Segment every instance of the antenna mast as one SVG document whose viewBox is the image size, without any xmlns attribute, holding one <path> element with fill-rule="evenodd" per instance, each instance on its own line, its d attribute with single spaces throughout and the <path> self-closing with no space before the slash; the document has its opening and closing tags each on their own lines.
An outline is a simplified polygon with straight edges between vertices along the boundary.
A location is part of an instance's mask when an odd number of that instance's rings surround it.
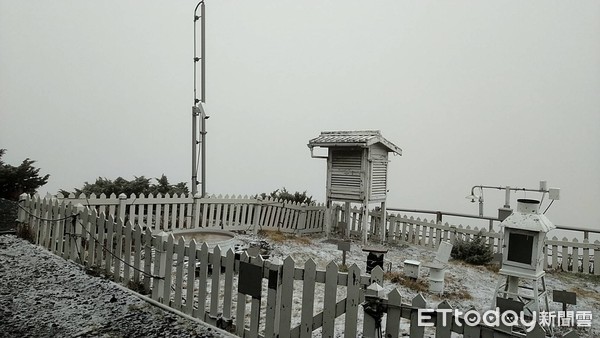
<svg viewBox="0 0 600 338">
<path fill-rule="evenodd" d="M 192 180 L 191 184 L 192 190 L 192 195 L 196 195 L 198 191 L 198 183 L 201 183 L 201 196 L 205 198 L 206 192 L 206 120 L 208 117 L 205 113 L 202 104 L 205 103 L 205 7 L 204 0 L 202 0 L 196 6 L 194 12 L 194 76 L 194 103 L 192 109 Z M 200 66 L 201 76 L 200 80 L 201 98 L 197 98 L 197 63 L 200 62 Z M 200 44 L 200 58 L 197 54 L 197 21 L 200 20 L 201 31 Z M 198 144 L 201 144 L 201 181 L 197 180 L 198 168 Z M 198 118 L 200 118 L 200 142 L 198 139 Z M 197 14 L 200 7 L 200 15 Z"/>
</svg>

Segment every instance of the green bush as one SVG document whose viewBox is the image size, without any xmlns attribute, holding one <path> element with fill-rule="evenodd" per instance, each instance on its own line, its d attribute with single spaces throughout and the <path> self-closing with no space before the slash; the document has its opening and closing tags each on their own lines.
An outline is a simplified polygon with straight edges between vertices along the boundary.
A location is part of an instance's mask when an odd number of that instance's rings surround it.
<svg viewBox="0 0 600 338">
<path fill-rule="evenodd" d="M 453 246 L 451 254 L 452 258 L 465 261 L 467 263 L 475 265 L 485 265 L 492 261 L 493 257 L 493 252 L 483 236 L 480 231 L 471 241 L 466 241 L 461 238 L 457 238 Z"/>
<path fill-rule="evenodd" d="M 24 193 L 30 194 L 34 194 L 38 188 L 46 184 L 50 175 L 47 174 L 43 176 L 39 174 L 40 169 L 32 165 L 36 162 L 27 158 L 17 167 L 4 163 L 1 157 L 6 153 L 6 149 L 0 149 L 0 198 L 4 198 L 10 200 L 17 201 L 20 195 Z"/>
<path fill-rule="evenodd" d="M 167 177 L 164 174 L 159 178 L 154 179 L 157 183 L 150 183 L 153 179 L 142 176 L 136 177 L 130 181 L 120 177 L 113 180 L 100 177 L 93 183 L 85 182 L 84 186 L 80 189 L 75 188 L 74 194 L 78 196 L 82 193 L 87 195 L 94 194 L 99 195 L 103 193 L 108 196 L 113 193 L 117 195 L 123 193 L 128 196 L 132 194 L 138 196 L 143 193 L 147 196 L 151 193 L 155 195 L 169 193 L 170 195 L 177 194 L 189 194 L 186 182 L 181 182 L 174 185 L 170 184 Z M 69 196 L 69 191 L 65 190 L 60 191 L 64 196 Z"/>
<path fill-rule="evenodd" d="M 282 189 L 277 189 L 269 194 L 265 193 L 258 194 L 254 197 L 256 198 L 260 197 L 266 200 L 267 196 L 277 200 L 282 200 L 286 202 L 290 202 L 302 204 L 311 205 L 315 203 L 313 200 L 312 196 L 308 196 L 306 191 L 302 192 L 298 192 L 292 193 L 288 192 L 284 186 Z"/>
</svg>

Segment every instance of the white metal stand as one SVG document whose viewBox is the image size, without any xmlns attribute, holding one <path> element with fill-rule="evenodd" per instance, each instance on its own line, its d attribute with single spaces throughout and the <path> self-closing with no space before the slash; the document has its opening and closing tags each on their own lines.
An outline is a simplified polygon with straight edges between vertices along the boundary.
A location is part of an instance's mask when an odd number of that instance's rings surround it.
<svg viewBox="0 0 600 338">
<path fill-rule="evenodd" d="M 538 276 L 529 276 L 525 275 L 521 276 L 516 276 L 513 274 L 509 275 L 502 273 L 497 285 L 493 301 L 492 301 L 494 309 L 496 306 L 496 297 L 511 299 L 519 301 L 524 304 L 523 309 L 528 315 L 533 316 L 534 311 L 538 315 L 542 311 L 548 311 L 549 309 L 548 295 L 545 280 L 545 273 Z M 521 281 L 530 282 L 529 285 L 525 283 L 520 283 Z"/>
</svg>

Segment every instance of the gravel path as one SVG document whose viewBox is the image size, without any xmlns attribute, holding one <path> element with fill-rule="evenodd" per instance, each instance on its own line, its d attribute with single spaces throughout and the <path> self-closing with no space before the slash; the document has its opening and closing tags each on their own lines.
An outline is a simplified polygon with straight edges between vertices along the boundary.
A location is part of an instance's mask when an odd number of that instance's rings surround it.
<svg viewBox="0 0 600 338">
<path fill-rule="evenodd" d="M 122 290 L 110 281 L 88 275 L 78 266 L 12 235 L 2 235 L 0 239 L 0 337 L 223 337 L 223 334 L 211 328 L 157 308 Z"/>
</svg>

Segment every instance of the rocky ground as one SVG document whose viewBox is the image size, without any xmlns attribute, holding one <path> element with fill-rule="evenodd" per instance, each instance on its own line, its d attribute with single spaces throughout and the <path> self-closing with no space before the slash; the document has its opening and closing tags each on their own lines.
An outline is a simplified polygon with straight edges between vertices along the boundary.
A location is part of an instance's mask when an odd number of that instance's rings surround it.
<svg viewBox="0 0 600 338">
<path fill-rule="evenodd" d="M 121 289 L 108 280 L 88 275 L 78 266 L 12 235 L 1 235 L 0 240 L 0 337 L 221 337 L 226 335 L 212 328 L 181 317 L 148 304 L 135 296 Z"/>
</svg>

